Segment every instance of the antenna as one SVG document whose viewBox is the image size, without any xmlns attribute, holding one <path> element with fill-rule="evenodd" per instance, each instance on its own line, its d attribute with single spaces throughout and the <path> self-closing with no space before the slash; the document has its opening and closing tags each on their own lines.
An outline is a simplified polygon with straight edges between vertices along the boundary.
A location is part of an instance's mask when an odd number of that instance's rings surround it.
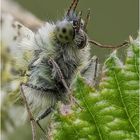
<svg viewBox="0 0 140 140">
<path fill-rule="evenodd" d="M 90 19 L 90 9 L 88 9 L 88 11 L 85 21 L 84 30 L 86 31 L 87 30 L 87 26 Z"/>
<path fill-rule="evenodd" d="M 75 11 L 76 8 L 78 4 L 79 0 L 73 0 L 67 12 L 67 15 L 69 15 L 70 12 L 72 8 L 73 7 L 73 11 Z M 74 6 L 74 7 L 73 7 Z"/>
<path fill-rule="evenodd" d="M 77 7 L 79 0 L 77 0 L 74 6 L 73 11 L 75 11 Z"/>
<path fill-rule="evenodd" d="M 82 11 L 80 11 L 79 14 L 78 26 L 77 30 L 79 31 L 79 30 L 81 26 L 82 13 Z"/>
<path fill-rule="evenodd" d="M 126 41 L 121 44 L 116 46 L 110 45 L 105 45 L 101 44 L 98 42 L 94 40 L 88 40 L 88 42 L 102 48 L 108 48 L 113 49 L 120 48 L 126 46 L 128 46 L 129 42 L 127 41 Z"/>
</svg>

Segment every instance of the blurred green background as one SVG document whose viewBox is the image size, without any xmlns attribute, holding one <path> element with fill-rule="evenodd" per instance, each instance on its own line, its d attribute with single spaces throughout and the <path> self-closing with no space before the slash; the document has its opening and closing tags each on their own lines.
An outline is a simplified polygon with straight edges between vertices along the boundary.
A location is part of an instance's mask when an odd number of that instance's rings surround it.
<svg viewBox="0 0 140 140">
<path fill-rule="evenodd" d="M 109 44 L 116 45 L 121 43 L 125 40 L 128 40 L 128 36 L 131 35 L 135 37 L 137 36 L 139 25 L 139 21 L 138 23 L 139 17 L 139 9 L 138 4 L 139 6 L 139 0 L 80 0 L 79 4 L 78 9 L 83 11 L 83 15 L 86 15 L 87 9 L 90 8 L 91 10 L 91 18 L 88 29 L 88 33 L 90 38 L 100 42 L 104 44 Z M 69 6 L 71 2 L 71 0 L 15 0 L 18 2 L 25 8 L 30 11 L 38 17 L 43 20 L 48 21 L 56 21 L 62 18 L 62 17 Z M 107 49 L 98 48 L 95 46 L 92 50 L 92 55 L 97 55 L 100 59 L 102 61 L 105 59 L 110 51 L 111 50 Z M 123 49 L 120 51 L 122 52 L 125 50 Z"/>
</svg>

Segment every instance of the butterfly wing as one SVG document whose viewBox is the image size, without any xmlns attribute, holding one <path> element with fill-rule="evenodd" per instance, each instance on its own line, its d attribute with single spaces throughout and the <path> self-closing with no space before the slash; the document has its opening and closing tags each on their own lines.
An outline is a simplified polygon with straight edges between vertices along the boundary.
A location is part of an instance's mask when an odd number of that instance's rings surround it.
<svg viewBox="0 0 140 140">
<path fill-rule="evenodd" d="M 13 24 L 13 28 L 14 28 L 16 32 L 16 36 L 13 37 L 13 41 L 15 45 L 10 46 L 12 47 L 11 51 L 12 55 L 14 55 L 16 51 L 16 56 L 14 56 L 14 58 L 16 62 L 16 64 L 20 67 L 25 66 L 23 67 L 27 67 L 29 63 L 33 56 L 33 51 L 37 50 L 37 47 L 35 43 L 34 37 L 34 33 L 29 29 L 23 25 L 18 22 L 14 22 Z"/>
<path fill-rule="evenodd" d="M 14 19 L 11 15 L 7 14 L 3 14 L 2 17 L 2 22 L 3 20 L 2 27 L 2 32 L 1 41 L 4 47 L 7 47 L 10 52 L 11 58 L 14 62 L 14 66 L 13 67 L 17 69 L 21 69 L 23 70 L 27 69 L 28 65 L 30 62 L 33 56 L 33 52 L 36 50 L 38 50 L 37 46 L 35 42 L 35 34 L 30 29 L 26 27 L 22 24 L 14 20 Z"/>
</svg>

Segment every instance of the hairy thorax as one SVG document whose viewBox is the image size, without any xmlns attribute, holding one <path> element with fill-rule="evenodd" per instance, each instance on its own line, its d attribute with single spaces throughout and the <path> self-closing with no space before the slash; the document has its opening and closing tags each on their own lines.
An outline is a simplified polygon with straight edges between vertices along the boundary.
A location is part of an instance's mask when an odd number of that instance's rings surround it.
<svg viewBox="0 0 140 140">
<path fill-rule="evenodd" d="M 55 95 L 55 96 L 59 95 L 62 96 L 66 94 L 66 87 L 63 85 L 62 80 L 57 69 L 54 65 L 49 63 L 50 58 L 54 60 L 60 69 L 61 72 L 68 87 L 71 85 L 72 80 L 74 76 L 77 72 L 79 67 L 84 64 L 84 60 L 86 62 L 89 55 L 88 46 L 81 49 L 79 46 L 81 43 L 84 37 L 83 32 L 79 32 L 79 34 L 75 35 L 75 36 L 74 40 L 69 43 L 62 43 L 55 38 L 55 34 L 52 33 L 55 31 L 55 27 L 52 27 L 52 25 L 48 28 L 48 23 L 46 26 L 39 30 L 35 37 L 36 44 L 40 51 L 36 53 L 35 51 L 35 56 L 33 59 L 29 68 L 30 70 L 30 74 L 29 78 L 28 83 L 33 85 L 34 86 L 39 87 L 39 89 L 45 89 L 46 91 L 47 92 L 42 92 L 47 95 L 48 91 Z M 46 31 L 44 36 L 44 31 L 47 29 L 50 29 Z M 51 39 L 47 39 L 47 35 L 49 38 Z"/>
</svg>

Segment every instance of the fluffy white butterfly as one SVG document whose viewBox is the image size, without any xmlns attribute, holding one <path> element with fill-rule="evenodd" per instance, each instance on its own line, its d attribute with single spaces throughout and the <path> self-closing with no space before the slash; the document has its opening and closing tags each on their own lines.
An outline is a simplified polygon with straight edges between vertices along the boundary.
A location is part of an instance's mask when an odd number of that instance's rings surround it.
<svg viewBox="0 0 140 140">
<path fill-rule="evenodd" d="M 37 113 L 43 110 L 45 111 L 42 114 L 38 116 L 36 120 L 38 121 L 42 119 L 50 113 L 53 109 L 58 101 L 63 101 L 61 102 L 66 103 L 68 99 L 67 95 L 68 89 L 71 85 L 73 79 L 78 71 L 86 64 L 87 66 L 83 69 L 81 73 L 86 75 L 87 79 L 92 83 L 94 78 L 91 76 L 92 70 L 95 65 L 96 58 L 89 60 L 89 47 L 88 40 L 89 40 L 87 35 L 86 30 L 87 23 L 89 19 L 89 12 L 85 24 L 81 17 L 81 13 L 77 14 L 76 11 L 75 12 L 78 2 L 77 0 L 73 0 L 71 5 L 67 12 L 61 21 L 57 21 L 56 23 L 49 23 L 47 22 L 39 28 L 37 32 L 34 32 L 20 23 L 14 20 L 12 16 L 3 14 L 4 22 L 3 27 L 2 40 L 6 40 L 7 44 L 5 45 L 10 45 L 11 51 L 20 69 L 24 69 L 27 70 L 25 74 L 27 77 L 27 83 L 22 84 L 22 89 L 26 96 L 27 101 L 30 105 L 31 109 L 36 111 Z M 8 42 L 6 32 L 10 33 Z"/>
</svg>

